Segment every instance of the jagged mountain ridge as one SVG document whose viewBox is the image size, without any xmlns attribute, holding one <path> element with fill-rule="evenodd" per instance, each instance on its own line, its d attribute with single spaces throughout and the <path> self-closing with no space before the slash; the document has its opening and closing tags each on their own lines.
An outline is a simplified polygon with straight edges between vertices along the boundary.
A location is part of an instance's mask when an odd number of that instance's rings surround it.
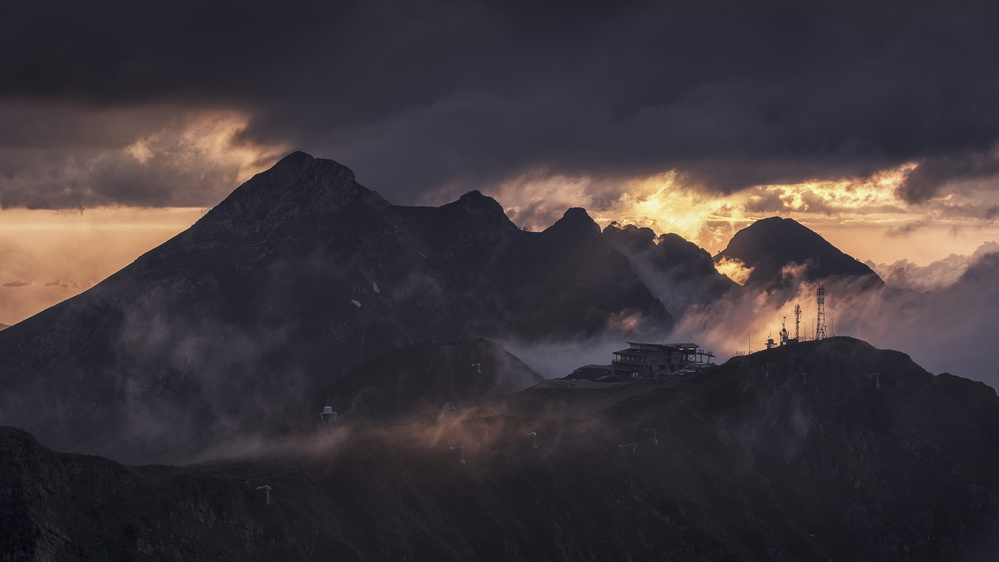
<svg viewBox="0 0 999 562">
<path fill-rule="evenodd" d="M 495 200 L 474 191 L 440 208 L 395 206 L 358 184 L 348 167 L 295 152 L 241 186 L 191 227 L 88 291 L 7 329 L 0 336 L 0 422 L 27 428 L 45 443 L 64 450 L 99 452 L 133 461 L 157 459 L 177 443 L 266 426 L 296 404 L 307 403 L 309 391 L 334 380 L 349 368 L 384 351 L 422 341 L 473 336 L 556 340 L 591 336 L 609 330 L 669 331 L 674 319 L 635 274 L 628 260 L 592 231 L 599 229 L 581 208 L 568 211 L 563 219 L 542 233 L 520 231 Z"/>
<path fill-rule="evenodd" d="M 884 283 L 876 273 L 863 263 L 837 249 L 818 234 L 790 218 L 772 217 L 757 221 L 736 233 L 725 248 L 713 258 L 717 262 L 726 259 L 734 259 L 753 269 L 745 283 L 750 286 L 773 288 L 785 285 L 791 281 L 785 268 L 792 266 L 804 266 L 801 279 L 809 281 L 833 277 L 843 278 L 848 277 L 861 279 L 870 287 L 884 287 Z"/>
<path fill-rule="evenodd" d="M 668 233 L 657 236 L 652 229 L 628 224 L 623 226 L 613 221 L 603 231 L 603 235 L 616 248 L 631 259 L 642 279 L 664 303 L 668 309 L 680 314 L 692 306 L 713 303 L 739 287 L 736 283 L 718 271 L 710 254 L 704 249 L 674 233 Z"/>
<path fill-rule="evenodd" d="M 949 375 L 931 376 L 902 353 L 880 350 L 851 338 L 834 338 L 754 353 L 694 376 L 594 390 L 539 388 L 520 392 L 479 411 L 424 421 L 358 427 L 325 425 L 320 432 L 288 438 L 259 457 L 181 467 L 129 467 L 95 457 L 50 452 L 19 430 L 0 428 L 0 541 L 0 550 L 24 558 L 160 558 L 325 559 L 600 560 L 604 559 L 821 560 L 992 560 L 999 551 L 999 473 L 995 470 L 999 448 L 999 399 L 991 387 Z M 258 486 L 271 485 L 269 507 Z"/>
</svg>

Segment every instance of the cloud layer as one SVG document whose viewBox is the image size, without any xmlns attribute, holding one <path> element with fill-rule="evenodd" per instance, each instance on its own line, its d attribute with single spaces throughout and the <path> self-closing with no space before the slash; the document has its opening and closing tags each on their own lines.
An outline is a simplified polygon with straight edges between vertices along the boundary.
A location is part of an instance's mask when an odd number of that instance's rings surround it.
<svg viewBox="0 0 999 562">
<path fill-rule="evenodd" d="M 216 203 L 248 170 L 266 167 L 280 152 L 297 147 L 354 167 L 360 181 L 397 203 L 440 203 L 470 189 L 508 186 L 524 178 L 583 178 L 602 188 L 595 197 L 620 196 L 619 183 L 674 172 L 686 189 L 726 194 L 752 186 L 864 177 L 908 164 L 919 164 L 897 189 L 904 202 L 919 203 L 955 192 L 995 189 L 999 119 L 993 104 L 999 96 L 999 46 L 992 25 L 999 9 L 994 3 L 736 2 L 681 3 L 625 2 L 372 2 L 203 4 L 184 0 L 154 9 L 138 4 L 100 0 L 75 7 L 22 2 L 6 20 L 14 22 L 0 37 L 0 73 L 0 205 L 57 208 L 102 204 L 207 206 Z M 207 136 L 218 141 L 209 149 L 184 142 L 213 119 Z"/>
<path fill-rule="evenodd" d="M 920 266 L 907 259 L 898 260 L 890 264 L 878 264 L 868 261 L 867 265 L 876 271 L 889 287 L 900 289 L 909 289 L 921 292 L 940 290 L 955 284 L 971 266 L 975 265 L 987 255 L 999 252 L 999 245 L 994 240 L 982 244 L 974 253 L 969 256 L 953 254 L 924 266 Z"/>
</svg>

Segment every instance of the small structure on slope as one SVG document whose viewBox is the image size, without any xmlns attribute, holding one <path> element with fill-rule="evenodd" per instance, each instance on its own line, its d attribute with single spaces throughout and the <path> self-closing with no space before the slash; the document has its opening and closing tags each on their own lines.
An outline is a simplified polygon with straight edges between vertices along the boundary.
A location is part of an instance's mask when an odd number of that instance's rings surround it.
<svg viewBox="0 0 999 562">
<path fill-rule="evenodd" d="M 689 372 L 693 372 L 712 364 L 711 360 L 716 356 L 712 352 L 701 349 L 697 344 L 691 343 L 659 344 L 634 342 L 628 342 L 630 348 L 614 352 L 615 357 L 612 363 L 612 372 L 614 376 L 657 379 L 673 375 L 679 375 Z"/>
</svg>

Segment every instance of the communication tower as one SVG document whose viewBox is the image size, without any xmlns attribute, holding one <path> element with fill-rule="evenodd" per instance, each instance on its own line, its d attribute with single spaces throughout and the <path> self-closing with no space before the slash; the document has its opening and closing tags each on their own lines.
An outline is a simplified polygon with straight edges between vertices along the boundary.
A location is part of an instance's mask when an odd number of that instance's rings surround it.
<svg viewBox="0 0 999 562">
<path fill-rule="evenodd" d="M 820 286 L 817 290 L 817 314 L 815 339 L 818 340 L 824 339 L 826 330 L 824 309 L 825 291 L 824 286 Z"/>
<path fill-rule="evenodd" d="M 800 341 L 799 329 L 801 312 L 800 305 L 796 304 L 794 309 L 795 323 L 795 340 Z"/>
</svg>

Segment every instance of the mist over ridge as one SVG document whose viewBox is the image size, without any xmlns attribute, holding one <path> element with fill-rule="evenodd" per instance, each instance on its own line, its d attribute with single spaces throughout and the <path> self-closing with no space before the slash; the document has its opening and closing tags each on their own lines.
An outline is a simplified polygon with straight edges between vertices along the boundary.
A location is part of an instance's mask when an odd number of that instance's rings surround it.
<svg viewBox="0 0 999 562">
<path fill-rule="evenodd" d="M 191 227 L 91 289 L 4 331 L 0 343 L 0 378 L 10 391 L 0 398 L 0 421 L 29 429 L 45 443 L 68 450 L 123 451 L 132 460 L 156 458 L 156 450 L 267 426 L 295 407 L 316 400 L 308 395 L 360 363 L 390 349 L 421 342 L 450 341 L 467 335 L 537 342 L 579 340 L 617 332 L 617 339 L 652 332 L 667 333 L 675 321 L 632 270 L 629 260 L 601 236 L 599 228 L 582 209 L 570 209 L 564 218 L 542 233 L 518 230 L 495 200 L 473 191 L 440 208 L 395 206 L 358 184 L 346 166 L 297 152 L 242 185 Z M 44 403 L 59 404 L 55 411 L 35 407 Z M 158 425 L 168 418 L 174 427 Z"/>
<path fill-rule="evenodd" d="M 473 561 L 999 561 L 999 359 L 994 318 L 999 314 L 999 79 L 999 2 L 965 2 L 543 2 L 406 0 L 221 4 L 176 0 L 165 6 L 93 0 L 87 3 L 12 3 L 4 13 L 0 90 L 0 324 L 0 387 L 0 558 L 7 560 Z"/>
<path fill-rule="evenodd" d="M 761 559 L 947 557 L 988 560 L 995 552 L 999 398 L 992 387 L 947 373 L 933 375 L 918 364 L 942 345 L 959 345 L 942 337 L 917 345 L 922 320 L 994 284 L 999 254 L 983 252 L 954 284 L 932 294 L 892 289 L 868 268 L 791 219 L 765 219 L 739 233 L 727 251 L 715 257 L 678 235 L 613 222 L 602 230 L 583 208 L 571 207 L 550 228 L 534 233 L 518 228 L 495 200 L 474 190 L 441 207 L 398 207 L 357 183 L 347 166 L 296 152 L 244 184 L 187 230 L 78 296 L 0 332 L 0 426 L 0 440 L 1 524 L 19 531 L 0 537 L 0 547 L 19 556 L 117 555 L 198 558 L 218 551 L 257 561 L 287 555 L 305 559 L 392 557 L 469 559 L 690 558 Z M 561 379 L 583 364 L 606 364 L 625 342 L 693 341 L 718 353 L 718 364 L 681 377 Z M 829 335 L 856 334 L 811 341 L 809 311 L 802 319 L 800 342 L 762 351 L 762 329 L 779 326 L 795 303 L 808 311 L 820 286 L 826 291 Z M 742 285 L 719 273 L 719 257 L 739 262 L 748 274 Z M 990 348 L 961 365 L 944 356 L 954 372 L 974 371 Z M 912 356 L 882 348 L 884 340 L 912 344 Z M 185 465 L 127 466 L 119 462 Z"/>
<path fill-rule="evenodd" d="M 0 333 L 0 377 L 10 390 L 0 401 L 0 422 L 23 426 L 56 448 L 110 453 L 129 443 L 127 460 L 152 460 L 159 450 L 269 427 L 306 403 L 318 405 L 316 393 L 355 366 L 388 350 L 418 343 L 484 337 L 499 341 L 547 377 L 563 376 L 583 364 L 609 362 L 611 352 L 625 341 L 694 341 L 724 357 L 761 348 L 799 302 L 804 311 L 802 340 L 814 334 L 814 293 L 820 284 L 826 285 L 831 332 L 856 335 L 883 346 L 909 350 L 934 371 L 952 371 L 995 384 L 984 344 L 954 360 L 933 351 L 986 337 L 987 332 L 933 334 L 926 317 L 965 305 L 966 286 L 987 284 L 988 255 L 948 290 L 928 296 L 889 290 L 871 270 L 791 219 L 764 219 L 736 235 L 730 248 L 717 256 L 746 261 L 751 277 L 742 287 L 719 273 L 710 254 L 678 236 L 615 223 L 602 230 L 582 208 L 569 208 L 558 222 L 540 233 L 517 229 L 497 202 L 475 190 L 442 207 L 398 207 L 357 183 L 348 167 L 296 151 L 240 187 L 188 229 L 84 293 Z M 45 402 L 59 405 L 54 413 L 34 406 Z M 977 329 L 972 317 L 958 328 Z M 170 429 L 158 425 L 161 418 L 173 420 Z"/>
<path fill-rule="evenodd" d="M 0 426 L 1 522 L 19 532 L 0 535 L 0 548 L 20 556 L 109 553 L 197 557 L 224 550 L 252 561 L 292 555 L 301 559 L 367 559 L 372 556 L 472 559 L 598 559 L 624 553 L 635 558 L 687 559 L 690 555 L 730 559 L 834 558 L 987 560 L 998 551 L 999 517 L 990 498 L 999 487 L 994 468 L 999 441 L 999 396 L 988 386 L 950 375 L 931 375 L 900 352 L 881 350 L 853 338 L 834 337 L 740 356 L 696 375 L 586 389 L 540 385 L 478 404 L 442 409 L 436 417 L 406 416 L 389 423 L 319 422 L 271 436 L 235 436 L 193 466 L 127 466 L 100 457 L 52 452 L 21 430 Z"/>
</svg>

